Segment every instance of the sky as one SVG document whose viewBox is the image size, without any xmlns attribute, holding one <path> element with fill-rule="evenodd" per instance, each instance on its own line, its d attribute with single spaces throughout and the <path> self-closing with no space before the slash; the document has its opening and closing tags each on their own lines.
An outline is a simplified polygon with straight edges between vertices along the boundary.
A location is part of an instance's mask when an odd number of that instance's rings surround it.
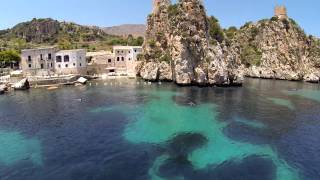
<svg viewBox="0 0 320 180">
<path fill-rule="evenodd" d="M 94 25 L 104 27 L 125 24 L 145 24 L 147 15 L 151 12 L 152 6 L 152 0 L 1 0 L 0 23 L 0 29 L 10 28 L 18 23 L 30 20 L 33 18 L 48 18 L 48 17 L 62 21 L 69 21 L 84 25 Z M 277 4 L 282 5 L 286 5 L 288 10 L 288 15 L 296 21 L 307 33 L 320 37 L 320 13 L 319 9 L 320 5 L 320 0 L 232 0 L 204 0 L 208 15 L 213 15 L 218 18 L 223 28 L 234 26 L 239 27 L 250 20 L 254 22 L 264 18 L 269 18 L 273 16 L 274 6 Z"/>
</svg>

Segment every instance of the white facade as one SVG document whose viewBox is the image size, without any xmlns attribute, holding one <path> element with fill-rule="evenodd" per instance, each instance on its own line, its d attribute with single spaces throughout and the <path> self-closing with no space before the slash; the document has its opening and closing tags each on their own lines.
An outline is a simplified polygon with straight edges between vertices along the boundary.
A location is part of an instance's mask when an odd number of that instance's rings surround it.
<svg viewBox="0 0 320 180">
<path fill-rule="evenodd" d="M 55 55 L 55 70 L 57 74 L 83 74 L 87 67 L 86 56 L 86 51 L 83 49 L 78 49 L 76 50 L 66 50 L 58 51 Z"/>
<path fill-rule="evenodd" d="M 124 72 L 130 75 L 134 75 L 136 73 L 135 70 L 136 65 L 137 61 L 137 56 L 142 53 L 142 47 L 138 46 L 114 46 L 113 49 L 113 51 L 115 59 L 115 66 L 119 72 Z"/>
<path fill-rule="evenodd" d="M 87 74 L 86 50 L 81 49 L 75 50 L 71 50 L 59 51 L 54 47 L 50 47 L 48 48 L 43 48 L 22 50 L 21 57 L 21 68 L 25 76 L 47 76 L 67 74 Z"/>
</svg>

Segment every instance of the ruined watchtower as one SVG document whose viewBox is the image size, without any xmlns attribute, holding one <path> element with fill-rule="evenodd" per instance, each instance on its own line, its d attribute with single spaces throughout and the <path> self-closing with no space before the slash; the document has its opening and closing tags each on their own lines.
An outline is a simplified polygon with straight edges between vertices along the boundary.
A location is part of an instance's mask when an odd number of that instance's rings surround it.
<svg viewBox="0 0 320 180">
<path fill-rule="evenodd" d="M 274 12 L 276 17 L 278 17 L 280 19 L 288 19 L 287 12 L 287 10 L 285 6 L 276 6 L 275 8 L 275 12 Z"/>
</svg>

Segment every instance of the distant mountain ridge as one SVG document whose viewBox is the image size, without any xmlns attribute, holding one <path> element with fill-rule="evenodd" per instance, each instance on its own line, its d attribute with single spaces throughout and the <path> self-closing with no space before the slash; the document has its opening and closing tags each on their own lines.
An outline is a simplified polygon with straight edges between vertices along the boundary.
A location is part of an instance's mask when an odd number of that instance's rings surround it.
<svg viewBox="0 0 320 180">
<path fill-rule="evenodd" d="M 142 24 L 123 24 L 123 25 L 108 27 L 101 28 L 103 29 L 105 33 L 112 35 L 123 36 L 127 36 L 131 34 L 131 35 L 136 36 L 134 37 L 140 36 L 144 37 L 145 35 L 146 29 L 146 25 Z"/>
</svg>

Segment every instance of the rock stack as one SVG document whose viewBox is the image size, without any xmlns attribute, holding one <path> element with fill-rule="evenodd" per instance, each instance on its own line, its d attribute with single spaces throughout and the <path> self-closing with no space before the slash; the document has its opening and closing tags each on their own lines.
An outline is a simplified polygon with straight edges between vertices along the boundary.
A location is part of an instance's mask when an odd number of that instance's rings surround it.
<svg viewBox="0 0 320 180">
<path fill-rule="evenodd" d="M 152 14 L 148 18 L 146 37 L 144 47 L 144 60 L 139 71 L 140 76 L 146 80 L 153 81 L 162 80 L 173 81 L 180 85 L 217 85 L 222 86 L 237 85 L 241 85 L 243 80 L 243 73 L 241 64 L 237 57 L 237 51 L 219 43 L 211 44 L 211 38 L 209 34 L 208 18 L 201 0 L 182 0 L 173 6 L 169 0 L 156 0 L 156 6 Z"/>
</svg>

